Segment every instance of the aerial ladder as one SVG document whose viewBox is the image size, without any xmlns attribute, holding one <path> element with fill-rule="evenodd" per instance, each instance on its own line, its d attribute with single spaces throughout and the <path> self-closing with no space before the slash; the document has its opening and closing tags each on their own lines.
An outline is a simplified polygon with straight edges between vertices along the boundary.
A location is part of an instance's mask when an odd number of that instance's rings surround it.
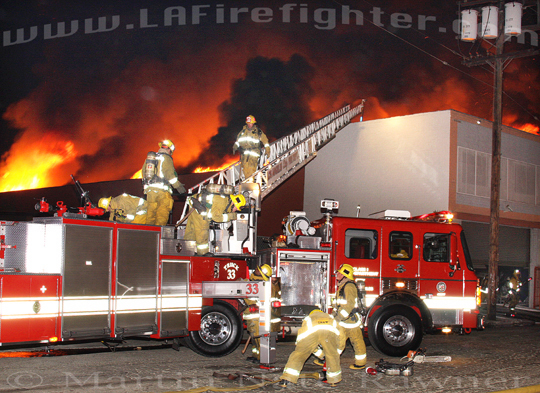
<svg viewBox="0 0 540 393">
<path fill-rule="evenodd" d="M 361 100 L 360 104 L 354 107 L 347 105 L 336 111 L 290 134 L 270 143 L 270 155 L 262 158 L 266 163 L 248 178 L 242 178 L 240 161 L 235 162 L 228 167 L 212 175 L 189 189 L 187 194 L 194 194 L 199 192 L 206 186 L 213 183 L 253 190 L 253 184 L 258 184 L 259 196 L 256 208 L 260 209 L 260 202 L 266 196 L 315 158 L 318 150 L 335 138 L 336 134 L 347 125 L 359 114 L 362 118 L 365 100 Z M 189 207 L 186 203 L 177 226 L 183 222 L 187 216 Z"/>
</svg>

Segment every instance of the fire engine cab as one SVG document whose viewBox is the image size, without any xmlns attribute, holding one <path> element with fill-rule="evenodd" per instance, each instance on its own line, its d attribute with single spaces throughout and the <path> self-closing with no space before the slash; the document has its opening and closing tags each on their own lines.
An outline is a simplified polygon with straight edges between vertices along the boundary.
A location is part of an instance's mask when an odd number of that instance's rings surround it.
<svg viewBox="0 0 540 393">
<path fill-rule="evenodd" d="M 471 329 L 482 327 L 483 322 L 477 309 L 477 278 L 473 269 L 464 234 L 460 225 L 451 223 L 451 214 L 447 212 L 432 213 L 413 218 L 407 211 L 383 211 L 369 218 L 338 217 L 335 213 L 339 206 L 338 200 L 323 200 L 321 206 L 326 215 L 321 219 L 310 223 L 303 212 L 292 212 L 284 221 L 285 240 L 268 249 L 260 251 L 261 263 L 271 264 L 281 279 L 282 293 L 281 321 L 285 327 L 299 325 L 304 317 L 314 308 L 331 311 L 331 300 L 336 294 L 337 286 L 335 272 L 345 262 L 353 267 L 356 284 L 361 290 L 365 312 L 365 325 L 370 342 L 379 352 L 392 356 L 403 356 L 420 345 L 424 332 L 442 329 L 470 333 Z"/>
</svg>

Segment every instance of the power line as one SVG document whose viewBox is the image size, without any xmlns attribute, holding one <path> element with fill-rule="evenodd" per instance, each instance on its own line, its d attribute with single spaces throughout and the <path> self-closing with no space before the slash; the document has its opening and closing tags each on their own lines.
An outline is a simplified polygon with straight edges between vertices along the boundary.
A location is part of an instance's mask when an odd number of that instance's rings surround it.
<svg viewBox="0 0 540 393">
<path fill-rule="evenodd" d="M 409 41 L 401 37 L 382 26 L 368 19 L 365 19 L 371 24 L 409 45 L 446 66 L 450 67 L 452 69 L 461 73 L 466 76 L 491 88 L 495 88 L 493 84 L 480 79 L 436 56 L 423 49 Z M 453 54 L 464 59 L 468 58 L 462 54 L 461 54 L 441 43 L 429 36 L 412 27 L 408 29 L 415 31 L 439 45 Z M 519 107 L 537 121 L 540 121 L 538 117 L 532 113 L 507 93 L 503 92 L 504 95 L 512 101 Z M 372 7 L 375 7 L 375 5 L 366 0 L 361 0 Z M 486 72 L 493 74 L 493 71 L 488 68 L 482 67 Z M 345 5 L 336 0 L 331 0 L 335 3 L 343 7 Z M 486 42 L 490 42 L 483 40 Z M 470 52 L 472 51 L 472 47 Z"/>
</svg>

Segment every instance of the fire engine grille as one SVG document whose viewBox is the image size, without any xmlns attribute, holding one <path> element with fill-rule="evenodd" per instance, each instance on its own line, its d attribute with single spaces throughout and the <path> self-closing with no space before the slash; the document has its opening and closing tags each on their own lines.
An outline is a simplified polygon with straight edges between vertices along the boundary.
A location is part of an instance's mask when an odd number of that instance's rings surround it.
<svg viewBox="0 0 540 393">
<path fill-rule="evenodd" d="M 417 292 L 418 288 L 418 280 L 412 280 L 392 278 L 384 278 L 382 281 L 382 289 L 384 293 L 391 290 L 406 290 L 412 292 Z"/>
</svg>

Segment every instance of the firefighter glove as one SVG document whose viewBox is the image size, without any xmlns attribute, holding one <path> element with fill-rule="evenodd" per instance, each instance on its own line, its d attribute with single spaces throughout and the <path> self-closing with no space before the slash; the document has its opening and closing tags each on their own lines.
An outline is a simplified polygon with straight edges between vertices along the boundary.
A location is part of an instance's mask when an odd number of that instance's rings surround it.
<svg viewBox="0 0 540 393">
<path fill-rule="evenodd" d="M 204 213 L 207 210 L 205 206 L 203 206 L 199 200 L 194 198 L 191 198 L 191 204 L 196 211 L 200 214 Z"/>
</svg>

